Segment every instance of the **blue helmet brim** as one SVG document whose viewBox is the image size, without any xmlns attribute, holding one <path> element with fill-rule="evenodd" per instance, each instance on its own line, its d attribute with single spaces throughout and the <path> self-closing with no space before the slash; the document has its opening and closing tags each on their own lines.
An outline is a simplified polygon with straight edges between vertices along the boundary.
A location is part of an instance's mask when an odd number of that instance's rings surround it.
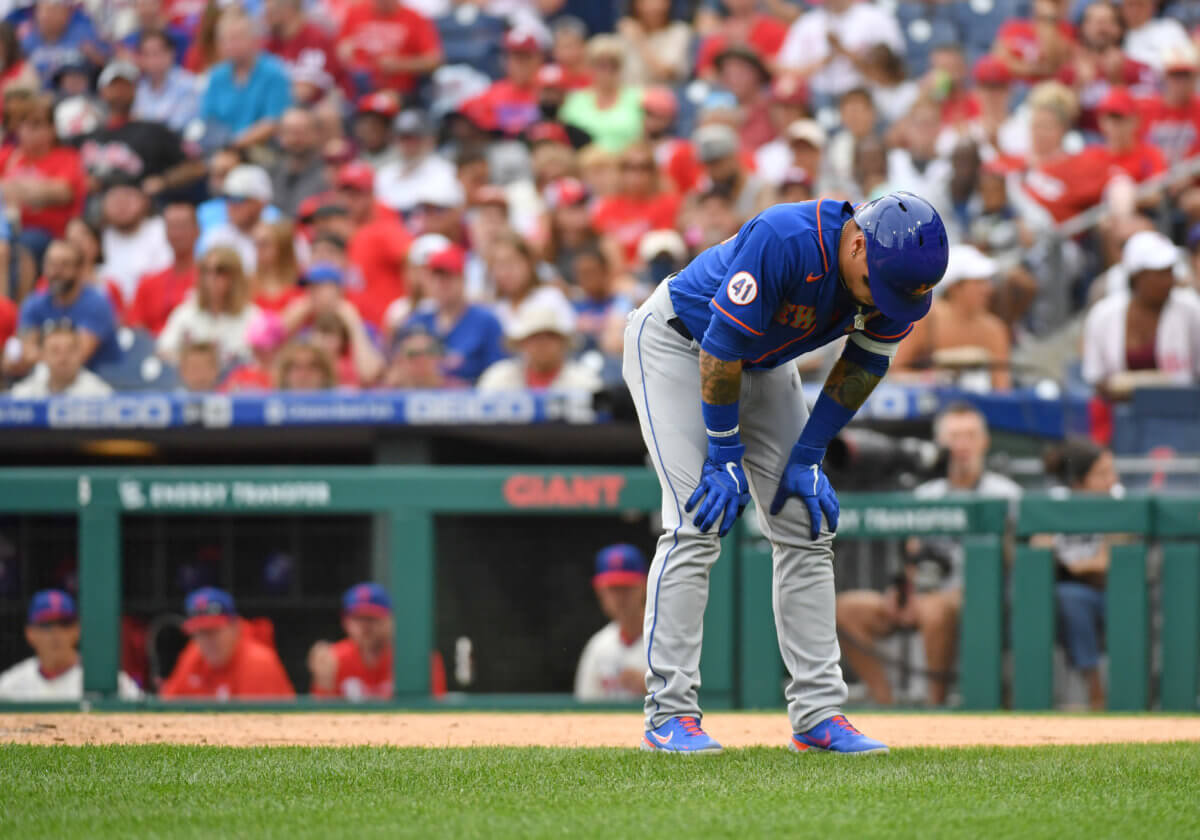
<svg viewBox="0 0 1200 840">
<path fill-rule="evenodd" d="M 900 322 L 915 322 L 924 317 L 929 311 L 932 304 L 933 292 L 931 291 L 917 297 L 899 294 L 884 282 L 875 280 L 873 267 L 868 265 L 868 281 L 875 307 L 888 318 Z"/>
</svg>

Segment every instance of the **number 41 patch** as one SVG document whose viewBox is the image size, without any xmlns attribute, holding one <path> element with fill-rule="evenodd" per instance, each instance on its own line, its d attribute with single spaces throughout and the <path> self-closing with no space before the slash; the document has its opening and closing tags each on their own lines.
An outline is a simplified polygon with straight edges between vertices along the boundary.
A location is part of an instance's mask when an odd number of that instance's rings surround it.
<svg viewBox="0 0 1200 840">
<path fill-rule="evenodd" d="M 757 280 L 747 271 L 738 271 L 730 280 L 727 287 L 727 295 L 732 303 L 741 306 L 749 305 L 757 298 L 758 290 Z"/>
</svg>

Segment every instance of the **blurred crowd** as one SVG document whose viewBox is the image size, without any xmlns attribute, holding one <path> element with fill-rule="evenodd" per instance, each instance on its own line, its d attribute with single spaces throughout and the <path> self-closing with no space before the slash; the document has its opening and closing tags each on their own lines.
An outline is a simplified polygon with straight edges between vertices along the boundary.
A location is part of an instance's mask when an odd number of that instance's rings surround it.
<svg viewBox="0 0 1200 840">
<path fill-rule="evenodd" d="M 925 196 L 939 209 L 953 238 L 951 264 L 932 313 L 902 346 L 895 377 L 1003 391 L 1024 380 L 1023 353 L 1042 362 L 1038 375 L 1094 386 L 1108 399 L 1147 379 L 1200 379 L 1200 179 L 1200 30 L 1197 4 L 1148 0 L 890 0 L 246 0 L 15 0 L 0 26 L 0 332 L 3 381 L 18 398 L 142 389 L 228 392 L 373 388 L 594 389 L 618 381 L 624 318 L 658 283 L 772 203 L 826 197 L 859 202 L 899 188 Z M 1055 238 L 1046 234 L 1099 206 L 1106 212 Z M 1059 355 L 1045 352 L 1071 323 L 1076 331 Z M 818 372 L 827 359 L 801 360 Z"/>
</svg>

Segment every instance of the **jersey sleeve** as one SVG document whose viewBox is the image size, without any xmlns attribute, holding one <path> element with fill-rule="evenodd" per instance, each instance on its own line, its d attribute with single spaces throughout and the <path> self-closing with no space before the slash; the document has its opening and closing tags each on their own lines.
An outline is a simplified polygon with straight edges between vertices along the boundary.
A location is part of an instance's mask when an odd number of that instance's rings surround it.
<svg viewBox="0 0 1200 840">
<path fill-rule="evenodd" d="M 886 358 L 889 362 L 896 354 L 900 342 L 912 332 L 914 324 L 904 321 L 897 321 L 881 315 L 879 317 L 870 319 L 862 330 L 857 330 L 852 333 L 849 340 L 862 349 Z"/>
<path fill-rule="evenodd" d="M 733 252 L 728 262 L 725 278 L 709 303 L 712 315 L 701 344 L 704 350 L 717 358 L 728 361 L 745 358 L 753 342 L 764 334 L 783 296 L 785 279 L 801 267 L 789 264 L 787 251 L 775 230 L 760 218 L 748 223 L 739 233 L 734 241 L 718 247 L 732 246 Z"/>
</svg>

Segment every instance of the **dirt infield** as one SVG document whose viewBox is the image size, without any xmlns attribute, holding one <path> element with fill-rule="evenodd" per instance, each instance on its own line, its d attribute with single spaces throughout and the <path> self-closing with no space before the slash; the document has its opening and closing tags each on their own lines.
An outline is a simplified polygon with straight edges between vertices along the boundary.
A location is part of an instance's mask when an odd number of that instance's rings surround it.
<svg viewBox="0 0 1200 840">
<path fill-rule="evenodd" d="M 435 713 L 162 713 L 30 713 L 0 714 L 0 743 L 51 745 L 172 743 L 223 746 L 341 746 L 366 745 L 418 747 L 521 746 L 616 747 L 637 746 L 641 727 L 640 715 L 617 713 Z M 1200 717 L 1119 717 L 861 713 L 852 718 L 862 729 L 895 747 L 996 745 L 1001 746 L 1155 742 L 1187 740 L 1200 742 Z M 789 731 L 783 714 L 717 713 L 705 716 L 705 727 L 729 747 L 784 745 Z"/>
</svg>

